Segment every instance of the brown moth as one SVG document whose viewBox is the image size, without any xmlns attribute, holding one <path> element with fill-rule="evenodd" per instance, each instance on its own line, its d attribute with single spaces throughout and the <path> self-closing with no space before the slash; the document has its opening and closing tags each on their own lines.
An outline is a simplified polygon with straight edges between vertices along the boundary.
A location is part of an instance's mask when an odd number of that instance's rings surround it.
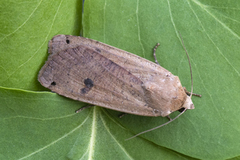
<svg viewBox="0 0 240 160">
<path fill-rule="evenodd" d="M 194 109 L 194 106 L 190 96 L 187 95 L 178 77 L 173 75 L 173 74 L 159 65 L 133 54 L 111 46 L 94 40 L 78 36 L 64 35 L 56 35 L 49 42 L 49 52 L 50 54 L 47 61 L 40 71 L 38 77 L 39 82 L 45 87 L 59 94 L 72 99 L 82 101 L 91 104 L 111 109 L 126 113 L 144 116 L 160 116 L 164 117 L 182 108 L 189 109 Z"/>
</svg>

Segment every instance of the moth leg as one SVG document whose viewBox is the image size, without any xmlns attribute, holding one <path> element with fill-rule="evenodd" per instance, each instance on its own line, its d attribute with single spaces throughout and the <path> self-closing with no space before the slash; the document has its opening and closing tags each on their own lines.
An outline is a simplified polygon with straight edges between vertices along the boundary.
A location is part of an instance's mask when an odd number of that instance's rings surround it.
<svg viewBox="0 0 240 160">
<path fill-rule="evenodd" d="M 169 115 L 167 116 L 166 116 L 169 120 L 170 122 L 172 119 Z"/>
<path fill-rule="evenodd" d="M 93 105 L 89 105 L 85 106 L 75 111 L 75 113 L 77 113 L 83 110 L 84 109 L 89 108 L 95 106 Z"/>
<path fill-rule="evenodd" d="M 157 43 L 153 50 L 153 57 L 154 55 L 155 63 L 158 63 L 156 64 L 160 65 L 157 60 L 156 56 L 156 52 L 155 54 L 157 48 L 158 48 L 159 45 L 160 47 L 160 43 Z"/>
<path fill-rule="evenodd" d="M 121 118 L 125 116 L 126 115 L 128 114 L 126 113 L 122 113 L 117 117 Z"/>
<path fill-rule="evenodd" d="M 179 108 L 181 109 L 177 110 L 178 111 L 181 113 L 186 110 L 184 109 L 186 108 Z M 166 116 L 171 122 L 172 119 L 169 114 L 168 116 Z"/>
<path fill-rule="evenodd" d="M 185 87 L 183 87 L 184 90 L 187 95 L 191 95 L 191 92 L 187 91 Z M 192 95 L 200 97 L 202 96 L 200 94 L 192 93 Z"/>
<path fill-rule="evenodd" d="M 184 109 L 186 108 L 180 108 L 178 111 L 181 113 L 186 110 Z M 172 119 L 169 115 L 167 116 L 166 116 L 169 120 L 170 122 Z"/>
</svg>

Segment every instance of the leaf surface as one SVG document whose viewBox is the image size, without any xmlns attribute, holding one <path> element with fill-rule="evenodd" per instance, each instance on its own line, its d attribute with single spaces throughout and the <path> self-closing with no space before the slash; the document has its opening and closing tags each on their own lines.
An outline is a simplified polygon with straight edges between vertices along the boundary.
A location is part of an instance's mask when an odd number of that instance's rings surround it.
<svg viewBox="0 0 240 160">
<path fill-rule="evenodd" d="M 240 1 L 230 1 L 182 0 L 176 1 L 111 1 L 85 1 L 83 21 L 81 20 L 82 8 L 82 1 L 16 1 L 10 2 L 0 1 L 1 19 L 0 49 L 1 53 L 0 64 L 0 112 L 1 127 L 0 132 L 1 141 L 0 146 L 0 159 L 154 159 L 158 158 L 167 159 L 239 159 L 240 137 L 239 97 L 240 83 L 240 59 L 239 28 Z M 87 104 L 67 99 L 49 91 L 41 86 L 37 80 L 38 73 L 47 58 L 47 43 L 54 35 L 61 34 L 79 35 L 83 24 L 83 36 L 94 39 L 136 54 L 153 62 L 152 49 L 158 41 L 161 45 L 157 50 L 157 57 L 160 65 L 179 77 L 183 86 L 190 90 L 191 86 L 190 75 L 188 63 L 178 31 L 181 33 L 192 64 L 194 87 L 194 92 L 202 94 L 202 98 L 192 97 L 196 109 L 188 111 L 177 120 L 166 126 L 128 141 L 124 141 L 135 134 L 167 122 L 166 118 L 159 117 L 153 118 L 131 115 L 127 115 L 120 120 L 117 116 L 121 113 L 97 107 L 93 107 L 75 115 L 74 111 Z M 174 113 L 171 117 L 175 116 L 179 113 Z"/>
</svg>

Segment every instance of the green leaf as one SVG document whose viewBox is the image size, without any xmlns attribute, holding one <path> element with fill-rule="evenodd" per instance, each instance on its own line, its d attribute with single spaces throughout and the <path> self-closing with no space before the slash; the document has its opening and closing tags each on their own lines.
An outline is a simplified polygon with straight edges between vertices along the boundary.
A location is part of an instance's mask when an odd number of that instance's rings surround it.
<svg viewBox="0 0 240 160">
<path fill-rule="evenodd" d="M 93 159 L 142 159 L 140 158 L 149 159 L 147 158 L 153 159 L 156 157 L 162 157 L 174 159 L 184 159 L 184 156 L 156 145 L 146 140 L 137 138 L 130 141 L 123 140 L 132 135 L 125 129 L 104 109 L 99 107 L 94 107 L 91 109 L 87 109 L 76 115 L 73 111 L 76 110 L 85 105 L 85 104 L 62 97 L 54 93 L 46 92 L 30 92 L 28 91 L 0 88 L 0 99 L 1 103 L 4 107 L 0 107 L 0 117 L 1 127 L 0 134 L 1 138 L 0 157 L 2 159 Z"/>
<path fill-rule="evenodd" d="M 240 157 L 240 140 L 239 135 L 240 129 L 239 106 L 240 74 L 239 53 L 240 48 L 239 41 L 240 27 L 238 22 L 240 1 L 206 1 L 202 0 L 196 1 L 183 0 L 175 1 L 110 1 L 92 0 L 85 1 L 83 22 L 81 22 L 81 1 L 0 1 L 0 25 L 1 29 L 0 40 L 0 49 L 1 53 L 0 64 L 0 94 L 0 119 L 1 123 L 0 132 L 1 141 L 0 146 L 0 159 L 157 159 L 217 159 L 227 159 Z M 152 50 L 157 42 L 161 44 L 157 51 L 157 58 L 161 65 L 179 77 L 183 86 L 190 90 L 191 85 L 188 61 L 179 36 L 178 31 L 181 33 L 192 64 L 194 87 L 194 92 L 202 94 L 202 98 L 192 97 L 196 109 L 188 111 L 178 119 L 168 125 L 125 142 L 125 140 L 137 133 L 165 123 L 168 119 L 160 117 L 152 118 L 133 115 L 127 115 L 121 119 L 118 118 L 119 112 L 96 107 L 84 110 L 77 115 L 73 112 L 86 104 L 68 99 L 48 91 L 41 86 L 37 80 L 38 72 L 48 56 L 47 51 L 47 43 L 55 34 L 64 34 L 79 35 L 83 23 L 83 36 L 94 39 L 128 51 L 153 61 Z M 176 116 L 176 112 L 171 117 Z M 42 90 L 47 92 L 38 92 Z"/>
<path fill-rule="evenodd" d="M 1 12 L 0 17 L 1 22 L 0 25 L 1 28 L 0 41 L 1 56 L 0 61 L 1 66 L 0 69 L 0 85 L 3 86 L 13 88 L 19 88 L 31 90 L 36 90 L 43 89 L 37 81 L 37 74 L 47 57 L 47 48 L 48 42 L 55 34 L 71 34 L 78 35 L 80 34 L 81 20 L 81 1 L 75 0 L 69 2 L 65 1 L 46 1 L 36 1 L 31 0 L 19 1 L 14 1 L 10 2 L 5 0 L 0 2 L 0 8 Z"/>
<path fill-rule="evenodd" d="M 178 31 L 181 33 L 192 63 L 194 86 L 194 92 L 202 94 L 202 98 L 193 97 L 193 101 L 195 105 L 195 110 L 189 111 L 174 122 L 155 131 L 142 135 L 142 136 L 156 144 L 160 145 L 191 157 L 202 159 L 224 159 L 239 156 L 240 140 L 239 136 L 240 128 L 240 120 L 239 116 L 240 110 L 239 104 L 240 76 L 240 56 L 238 53 L 240 49 L 239 37 L 240 29 L 238 18 L 240 14 L 238 11 L 240 3 L 237 1 L 194 1 L 182 0 L 180 1 L 134 1 L 129 2 L 115 1 L 102 1 L 102 3 L 93 1 L 86 1 L 85 6 L 84 25 L 84 36 L 101 41 L 136 54 L 153 61 L 152 50 L 154 46 L 158 41 L 161 45 L 157 51 L 157 57 L 161 65 L 179 77 L 183 86 L 186 86 L 190 91 L 190 76 L 188 62 L 179 36 Z M 131 129 L 135 134 L 166 122 L 165 118 L 150 118 L 131 115 L 120 120 L 122 125 Z"/>
</svg>

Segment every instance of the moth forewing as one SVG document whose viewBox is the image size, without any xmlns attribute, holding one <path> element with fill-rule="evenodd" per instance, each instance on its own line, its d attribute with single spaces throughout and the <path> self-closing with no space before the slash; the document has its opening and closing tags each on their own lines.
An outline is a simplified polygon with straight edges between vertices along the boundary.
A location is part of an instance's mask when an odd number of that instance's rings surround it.
<svg viewBox="0 0 240 160">
<path fill-rule="evenodd" d="M 185 92 L 178 77 L 173 75 L 169 71 L 154 63 L 138 56 L 122 50 L 97 41 L 77 36 L 63 35 L 57 35 L 50 40 L 49 45 L 49 52 L 51 55 L 41 70 L 38 77 L 39 82 L 44 86 L 57 93 L 66 97 L 85 102 L 111 109 L 127 113 L 145 116 L 166 116 L 173 112 L 178 110 L 183 107 L 187 109 L 193 109 L 193 105 L 191 99 Z"/>
</svg>

